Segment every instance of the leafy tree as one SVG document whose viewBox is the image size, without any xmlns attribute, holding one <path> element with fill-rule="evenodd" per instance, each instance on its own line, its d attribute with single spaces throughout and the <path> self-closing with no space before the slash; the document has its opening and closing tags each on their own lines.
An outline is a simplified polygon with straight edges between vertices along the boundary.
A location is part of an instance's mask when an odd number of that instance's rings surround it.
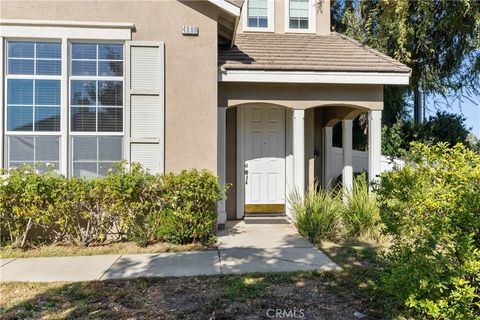
<svg viewBox="0 0 480 320">
<path fill-rule="evenodd" d="M 419 112 L 422 108 L 423 95 L 439 94 L 445 97 L 452 96 L 461 99 L 479 93 L 480 83 L 480 1 L 476 0 L 451 1 L 445 0 L 371 0 L 367 1 L 349 0 L 343 1 L 337 0 L 332 3 L 332 22 L 337 31 L 344 32 L 355 39 L 397 59 L 412 68 L 411 86 L 405 88 L 385 90 L 385 108 L 398 113 L 396 117 L 388 114 L 384 123 L 391 126 L 396 118 L 400 118 L 405 107 L 407 98 L 413 99 L 416 120 L 421 121 Z"/>
</svg>

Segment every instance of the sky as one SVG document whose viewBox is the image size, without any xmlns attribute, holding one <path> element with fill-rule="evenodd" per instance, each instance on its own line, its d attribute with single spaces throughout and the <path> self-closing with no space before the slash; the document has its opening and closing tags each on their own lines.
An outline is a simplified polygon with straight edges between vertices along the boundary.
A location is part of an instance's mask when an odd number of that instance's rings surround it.
<svg viewBox="0 0 480 320">
<path fill-rule="evenodd" d="M 432 97 L 428 98 L 425 102 L 426 111 L 425 113 L 425 117 L 427 120 L 429 116 L 433 116 L 437 110 L 442 111 L 459 114 L 463 115 L 466 119 L 465 123 L 467 127 L 472 132 L 480 139 L 480 96 L 469 97 L 473 102 L 469 101 L 465 98 L 461 103 L 457 102 L 450 104 L 447 106 L 444 102 L 443 98 L 439 97 Z M 439 103 L 435 106 L 434 100 L 444 103 Z"/>
</svg>

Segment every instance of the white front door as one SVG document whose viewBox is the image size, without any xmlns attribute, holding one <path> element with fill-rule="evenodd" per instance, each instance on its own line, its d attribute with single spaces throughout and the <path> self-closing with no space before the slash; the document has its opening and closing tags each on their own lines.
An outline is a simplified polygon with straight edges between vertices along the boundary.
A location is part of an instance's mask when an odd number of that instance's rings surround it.
<svg viewBox="0 0 480 320">
<path fill-rule="evenodd" d="M 285 212 L 285 108 L 268 105 L 245 106 L 244 117 L 244 140 L 245 184 L 245 213 L 266 212 Z"/>
</svg>

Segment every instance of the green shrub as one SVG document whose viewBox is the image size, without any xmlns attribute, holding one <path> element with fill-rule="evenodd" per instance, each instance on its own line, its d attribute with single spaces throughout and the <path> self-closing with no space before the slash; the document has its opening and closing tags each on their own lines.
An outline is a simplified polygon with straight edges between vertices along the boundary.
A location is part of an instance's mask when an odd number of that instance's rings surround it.
<svg viewBox="0 0 480 320">
<path fill-rule="evenodd" d="M 379 234 L 380 219 L 380 215 L 375 193 L 369 193 L 367 179 L 365 174 L 362 174 L 355 177 L 352 191 L 347 201 L 348 202 L 343 213 L 343 223 L 346 235 L 350 237 L 363 237 L 378 238 Z"/>
<path fill-rule="evenodd" d="M 0 229 L 2 237 L 8 236 L 12 245 L 18 247 L 24 247 L 29 239 L 31 230 L 35 230 L 41 235 L 37 238 L 37 242 L 43 241 L 47 241 L 44 231 L 46 225 L 52 222 L 52 218 L 51 213 L 57 202 L 61 200 L 62 195 L 61 188 L 63 184 L 64 178 L 54 172 L 51 168 L 44 174 L 38 174 L 36 170 L 30 166 L 24 165 L 19 168 L 13 169 L 7 172 L 3 171 L 1 176 L 0 195 Z M 50 235 L 52 237 L 59 236 L 59 234 L 55 228 Z"/>
<path fill-rule="evenodd" d="M 383 278 L 384 291 L 392 297 L 392 302 L 396 308 L 406 307 L 409 316 L 416 318 L 455 319 L 480 319 L 480 155 L 474 153 L 460 144 L 450 149 L 445 143 L 429 147 L 421 144 L 412 144 L 410 154 L 404 167 L 393 172 L 383 174 L 378 192 L 382 221 L 386 227 L 386 232 L 393 237 L 393 245 L 387 257 L 389 266 Z"/>
<path fill-rule="evenodd" d="M 294 213 L 297 227 L 300 233 L 306 238 L 313 243 L 317 243 L 321 240 L 331 238 L 337 236 L 341 219 L 343 208 L 341 194 L 335 191 L 329 191 L 318 188 L 316 184 L 309 188 L 302 199 L 301 195 L 296 192 L 290 195 L 288 200 Z"/>
<path fill-rule="evenodd" d="M 106 177 L 89 179 L 73 177 L 68 179 L 52 171 L 39 173 L 27 166 L 2 172 L 0 184 L 0 231 L 3 238 L 7 236 L 13 245 L 23 247 L 29 243 L 61 241 L 83 246 L 127 239 L 135 241 L 141 245 L 146 245 L 152 241 L 164 240 L 176 243 L 203 242 L 208 243 L 214 240 L 217 214 L 216 209 L 217 202 L 223 197 L 223 193 L 215 176 L 207 171 L 188 170 L 178 174 L 156 175 L 149 174 L 138 164 L 119 163 Z"/>
<path fill-rule="evenodd" d="M 215 238 L 217 212 L 216 211 L 217 202 L 221 200 L 224 194 L 224 190 L 221 190 L 217 177 L 207 171 L 188 170 L 190 171 L 183 171 L 178 174 L 165 174 L 162 184 L 164 192 L 162 196 L 165 210 L 162 211 L 162 225 L 159 231 L 159 236 L 168 242 L 179 244 L 183 244 L 192 242 L 211 243 Z"/>
</svg>

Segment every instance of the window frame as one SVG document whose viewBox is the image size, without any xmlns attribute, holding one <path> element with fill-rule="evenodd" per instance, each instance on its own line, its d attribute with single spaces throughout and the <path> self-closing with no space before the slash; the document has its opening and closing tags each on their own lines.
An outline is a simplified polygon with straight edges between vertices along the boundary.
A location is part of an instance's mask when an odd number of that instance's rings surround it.
<svg viewBox="0 0 480 320">
<path fill-rule="evenodd" d="M 67 136 L 68 142 L 68 168 L 69 176 L 74 176 L 74 146 L 73 139 L 76 137 L 97 137 L 97 159 L 90 163 L 96 163 L 98 176 L 99 155 L 98 150 L 98 138 L 103 137 L 122 137 L 121 148 L 122 157 L 119 161 L 126 159 L 124 143 L 125 142 L 126 122 L 126 41 L 111 40 L 85 39 L 80 40 L 74 39 L 68 40 L 68 75 L 67 79 L 68 85 L 67 106 L 68 112 L 68 132 Z M 71 85 L 74 80 L 87 81 L 122 81 L 122 98 L 123 102 L 122 109 L 122 131 L 115 132 L 97 131 L 73 131 L 71 112 L 72 108 L 71 101 Z M 72 71 L 73 65 L 72 61 L 77 59 L 72 59 L 72 45 L 78 43 L 97 44 L 97 55 L 96 59 L 90 61 L 96 61 L 97 75 L 98 73 L 98 62 L 102 60 L 98 58 L 98 44 L 117 44 L 123 46 L 122 58 L 123 66 L 123 72 L 121 77 L 117 76 L 73 76 Z M 96 130 L 98 130 L 98 104 L 96 104 Z M 96 89 L 96 98 L 98 101 L 98 83 Z M 118 108 L 118 106 L 106 106 L 106 108 Z M 79 162 L 90 162 L 88 161 L 76 161 Z"/>
<path fill-rule="evenodd" d="M 244 4 L 243 25 L 243 31 L 252 32 L 274 32 L 275 26 L 275 0 L 267 0 L 267 9 L 268 13 L 267 20 L 267 27 L 249 27 L 248 24 L 248 2 L 251 0 L 246 0 Z"/>
<path fill-rule="evenodd" d="M 290 28 L 290 0 L 284 0 L 284 27 L 286 33 L 316 33 L 316 19 L 317 13 L 315 0 L 309 0 L 309 6 L 308 25 L 308 29 L 294 29 Z"/>
<path fill-rule="evenodd" d="M 61 137 L 66 125 L 61 122 L 63 109 L 62 102 L 62 95 L 64 94 L 62 86 L 63 76 L 63 68 L 59 75 L 36 75 L 36 61 L 37 59 L 34 53 L 34 74 L 9 74 L 8 65 L 8 54 L 9 42 L 31 42 L 36 43 L 40 42 L 57 43 L 62 44 L 62 39 L 58 38 L 40 38 L 6 37 L 1 39 L 3 49 L 3 62 L 2 66 L 3 72 L 0 74 L 3 86 L 0 90 L 4 90 L 3 99 L 3 108 L 0 112 L 3 114 L 2 124 L 4 129 L 2 133 L 2 138 L 3 162 L 6 168 L 10 168 L 10 137 L 36 137 L 43 136 L 57 138 L 59 139 L 59 147 L 58 162 L 58 171 L 62 170 L 62 141 Z M 39 80 L 56 80 L 60 81 L 60 106 L 60 127 L 58 131 L 34 131 L 35 111 L 35 89 L 33 92 L 33 100 L 32 109 L 33 119 L 31 131 L 12 131 L 8 130 L 8 80 L 14 80 L 18 79 L 30 80 L 34 81 Z M 63 58 L 62 56 L 63 52 L 61 50 L 60 63 L 62 69 L 63 67 L 62 62 Z M 42 60 L 59 60 L 53 59 L 42 58 Z M 34 146 L 34 156 L 36 150 Z"/>
</svg>

